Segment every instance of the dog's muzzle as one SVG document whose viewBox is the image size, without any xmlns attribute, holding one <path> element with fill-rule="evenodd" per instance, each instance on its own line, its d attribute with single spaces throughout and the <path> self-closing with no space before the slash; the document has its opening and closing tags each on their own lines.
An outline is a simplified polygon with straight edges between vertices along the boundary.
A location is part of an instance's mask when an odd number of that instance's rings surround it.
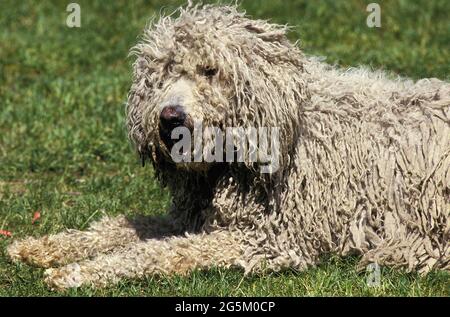
<svg viewBox="0 0 450 317">
<path fill-rule="evenodd" d="M 178 140 L 173 140 L 171 137 L 172 131 L 176 128 L 186 126 L 187 120 L 187 115 L 183 109 L 183 107 L 178 105 L 173 106 L 168 106 L 164 107 L 160 114 L 159 131 L 160 137 L 168 149 L 170 150 L 172 147 Z"/>
</svg>

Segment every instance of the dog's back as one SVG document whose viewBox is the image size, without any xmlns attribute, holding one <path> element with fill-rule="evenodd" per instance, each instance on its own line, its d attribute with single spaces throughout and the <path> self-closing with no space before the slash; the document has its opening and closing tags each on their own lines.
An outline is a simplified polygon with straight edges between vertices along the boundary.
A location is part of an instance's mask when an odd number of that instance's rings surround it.
<svg viewBox="0 0 450 317">
<path fill-rule="evenodd" d="M 302 115 L 302 134 L 296 159 L 297 169 L 292 182 L 303 185 L 295 194 L 296 207 L 301 215 L 301 229 L 312 232 L 313 245 L 319 245 L 323 252 L 335 251 L 344 254 L 355 252 L 365 255 L 361 264 L 377 261 L 384 264 L 398 265 L 402 263 L 411 269 L 415 268 L 425 271 L 434 266 L 444 268 L 449 266 L 450 160 L 450 84 L 434 79 L 426 79 L 416 82 L 400 79 L 396 80 L 388 79 L 386 74 L 370 72 L 364 69 L 355 69 L 344 72 L 312 59 L 306 69 L 311 77 L 309 83 L 311 98 Z"/>
</svg>

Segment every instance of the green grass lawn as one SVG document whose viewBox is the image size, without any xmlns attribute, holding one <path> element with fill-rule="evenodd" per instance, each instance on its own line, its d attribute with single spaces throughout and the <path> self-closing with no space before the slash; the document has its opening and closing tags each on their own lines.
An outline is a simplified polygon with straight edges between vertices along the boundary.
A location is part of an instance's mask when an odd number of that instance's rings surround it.
<svg viewBox="0 0 450 317">
<path fill-rule="evenodd" d="M 168 0 L 130 1 L 77 1 L 81 6 L 81 28 L 69 28 L 65 25 L 67 1 L 25 1 L 1 0 L 0 5 L 0 230 L 11 230 L 14 239 L 30 235 L 35 236 L 58 232 L 66 228 L 84 229 L 93 221 L 107 214 L 163 213 L 171 197 L 155 181 L 150 167 L 142 168 L 127 141 L 124 125 L 124 105 L 131 78 L 131 59 L 126 56 L 151 15 L 160 12 L 163 5 L 169 12 L 181 2 Z M 366 26 L 366 4 L 373 1 L 342 0 L 318 1 L 244 0 L 242 5 L 250 15 L 296 26 L 290 35 L 293 40 L 300 38 L 304 51 L 309 54 L 327 56 L 327 61 L 345 66 L 365 64 L 414 78 L 427 77 L 450 78 L 450 23 L 448 17 L 450 2 L 446 0 L 394 1 L 380 1 L 382 9 L 382 29 L 371 29 Z M 287 272 L 245 277 L 237 270 L 215 270 L 194 273 L 187 277 L 152 277 L 138 281 L 130 280 L 104 290 L 81 289 L 68 291 L 62 295 L 135 295 L 274 295 L 291 296 L 328 295 L 449 296 L 450 274 L 438 271 L 425 277 L 387 269 L 382 269 L 381 286 L 367 287 L 365 274 L 355 273 L 356 258 L 337 259 L 332 257 L 324 260 L 322 265 L 304 272 Z M 61 295 L 48 290 L 42 282 L 43 270 L 9 263 L 3 253 L 11 239 L 0 235 L 0 296 Z M 40 222 L 32 224 L 31 219 L 37 209 L 42 215 Z"/>
</svg>

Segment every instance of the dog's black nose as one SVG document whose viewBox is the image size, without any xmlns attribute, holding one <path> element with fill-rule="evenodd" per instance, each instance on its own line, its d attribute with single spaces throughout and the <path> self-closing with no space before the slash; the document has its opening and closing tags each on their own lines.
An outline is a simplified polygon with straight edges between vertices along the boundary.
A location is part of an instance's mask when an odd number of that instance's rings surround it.
<svg viewBox="0 0 450 317">
<path fill-rule="evenodd" d="M 161 127 L 167 130 L 172 130 L 180 126 L 183 126 L 185 122 L 186 118 L 186 114 L 181 106 L 175 105 L 177 106 L 167 106 L 162 109 L 160 116 L 160 121 Z"/>
</svg>

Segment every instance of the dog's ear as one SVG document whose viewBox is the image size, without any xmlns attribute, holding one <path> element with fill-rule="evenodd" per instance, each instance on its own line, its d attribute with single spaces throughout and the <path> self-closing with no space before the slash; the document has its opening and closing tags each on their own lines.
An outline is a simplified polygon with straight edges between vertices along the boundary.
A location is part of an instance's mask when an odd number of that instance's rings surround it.
<svg viewBox="0 0 450 317">
<path fill-rule="evenodd" d="M 145 134 L 142 123 L 142 110 L 141 108 L 142 104 L 140 96 L 138 95 L 132 90 L 130 92 L 126 106 L 127 122 L 126 121 L 127 126 L 128 134 L 130 141 L 132 142 L 140 156 L 144 164 L 147 152 L 147 148 L 145 140 Z"/>
<path fill-rule="evenodd" d="M 147 61 L 143 58 L 138 57 L 133 66 L 133 82 L 127 99 L 126 110 L 126 122 L 129 138 L 135 147 L 144 164 L 145 162 L 145 158 L 148 157 L 148 146 L 147 135 L 144 128 L 143 116 L 145 111 L 145 106 L 153 93 L 154 88 L 152 83 L 148 78 L 148 73 L 150 72 Z"/>
</svg>

